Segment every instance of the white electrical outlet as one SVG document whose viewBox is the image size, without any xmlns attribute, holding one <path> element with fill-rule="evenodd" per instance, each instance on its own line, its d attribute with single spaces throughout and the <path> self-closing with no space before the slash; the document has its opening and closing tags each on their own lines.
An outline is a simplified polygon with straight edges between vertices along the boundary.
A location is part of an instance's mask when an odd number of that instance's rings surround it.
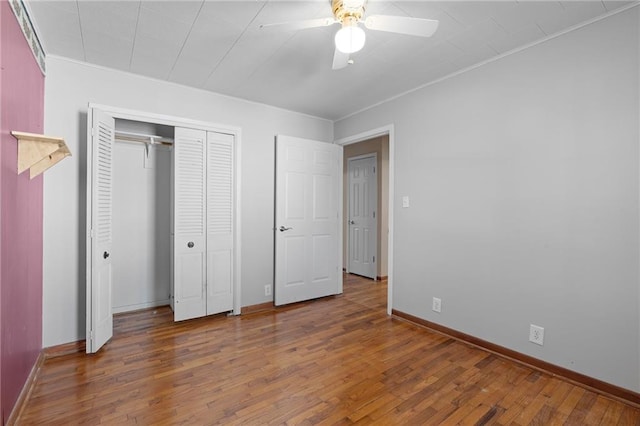
<svg viewBox="0 0 640 426">
<path fill-rule="evenodd" d="M 265 296 L 270 296 L 272 294 L 271 289 L 272 288 L 270 284 L 264 286 L 265 290 Z"/>
<path fill-rule="evenodd" d="M 530 328 L 529 341 L 531 342 L 542 346 L 544 341 L 544 328 L 536 325 L 530 324 Z"/>
<path fill-rule="evenodd" d="M 433 297 L 432 304 L 432 310 L 438 313 L 442 312 L 441 311 L 441 299 L 439 298 Z"/>
</svg>

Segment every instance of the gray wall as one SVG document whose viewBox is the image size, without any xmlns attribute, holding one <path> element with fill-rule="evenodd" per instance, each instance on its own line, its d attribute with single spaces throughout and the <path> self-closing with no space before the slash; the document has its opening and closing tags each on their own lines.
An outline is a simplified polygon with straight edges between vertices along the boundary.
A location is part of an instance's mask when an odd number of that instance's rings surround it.
<svg viewBox="0 0 640 426">
<path fill-rule="evenodd" d="M 277 133 L 330 142 L 333 138 L 333 126 L 330 121 L 135 75 L 80 63 L 49 55 L 47 59 L 47 72 L 45 92 L 45 133 L 64 137 L 73 155 L 48 172 L 44 187 L 43 344 L 46 347 L 85 339 L 85 277 L 86 171 L 86 110 L 89 102 L 145 112 L 185 118 L 241 128 L 241 169 L 242 285 L 241 300 L 243 306 L 263 303 L 273 299 L 264 295 L 264 286 L 273 282 L 274 138 Z"/>
<path fill-rule="evenodd" d="M 639 11 L 636 7 L 337 122 L 334 129 L 336 140 L 392 123 L 395 127 L 394 308 L 587 375 L 636 391 L 640 390 L 639 263 Z M 543 347 L 527 342 L 530 323 L 545 327 L 545 343 Z M 433 313 L 430 308 L 432 297 L 442 298 L 442 314 Z M 401 196 L 411 196 L 411 207 L 401 209 Z"/>
<path fill-rule="evenodd" d="M 123 312 L 150 307 L 169 304 L 170 296 L 172 292 L 170 267 L 171 261 L 171 249 L 170 242 L 172 205 L 171 200 L 171 151 L 169 147 L 153 145 L 149 147 L 149 157 L 145 168 L 146 146 L 141 143 L 116 141 L 114 148 L 113 175 L 113 241 L 112 256 L 113 276 L 112 298 L 113 312 Z"/>
</svg>

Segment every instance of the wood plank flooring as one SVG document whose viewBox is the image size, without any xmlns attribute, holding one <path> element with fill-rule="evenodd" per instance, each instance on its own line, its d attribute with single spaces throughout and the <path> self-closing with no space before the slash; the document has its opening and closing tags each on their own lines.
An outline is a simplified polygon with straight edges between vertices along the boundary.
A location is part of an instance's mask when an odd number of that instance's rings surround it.
<svg viewBox="0 0 640 426">
<path fill-rule="evenodd" d="M 293 305 L 280 309 L 238 317 L 219 316 L 174 324 L 169 307 L 116 316 L 113 340 L 97 355 L 73 354 L 46 360 L 18 423 L 26 425 L 39 424 L 167 424 L 283 424 L 300 425 L 323 424 L 436 425 L 443 424 L 508 425 L 640 425 L 640 410 L 414 325 L 386 316 L 386 283 L 346 275 L 343 295 Z"/>
</svg>

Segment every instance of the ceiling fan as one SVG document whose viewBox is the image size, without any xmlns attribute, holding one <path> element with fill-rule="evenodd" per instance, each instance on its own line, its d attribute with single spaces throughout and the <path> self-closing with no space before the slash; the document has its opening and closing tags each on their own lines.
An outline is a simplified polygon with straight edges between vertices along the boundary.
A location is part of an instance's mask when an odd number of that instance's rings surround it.
<svg viewBox="0 0 640 426">
<path fill-rule="evenodd" d="M 334 17 L 260 25 L 260 28 L 276 28 L 288 30 L 298 30 L 328 26 L 339 23 L 343 26 L 335 35 L 335 48 L 332 68 L 336 70 L 346 67 L 350 62 L 350 54 L 361 50 L 365 43 L 365 31 L 358 25 L 361 21 L 366 29 L 424 37 L 430 37 L 437 30 L 439 21 L 435 20 L 409 17 L 384 15 L 372 15 L 363 20 L 367 0 L 330 0 Z"/>
</svg>

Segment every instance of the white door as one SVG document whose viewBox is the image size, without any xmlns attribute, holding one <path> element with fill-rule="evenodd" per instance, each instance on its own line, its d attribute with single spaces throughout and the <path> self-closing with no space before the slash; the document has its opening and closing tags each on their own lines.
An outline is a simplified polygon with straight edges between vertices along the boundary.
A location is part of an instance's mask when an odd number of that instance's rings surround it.
<svg viewBox="0 0 640 426">
<path fill-rule="evenodd" d="M 202 130 L 176 128 L 174 140 L 174 248 L 174 320 L 179 321 L 206 315 L 206 211 L 205 199 L 206 195 L 206 143 L 207 133 Z"/>
<path fill-rule="evenodd" d="M 95 353 L 112 337 L 113 331 L 112 300 L 112 234 L 113 153 L 115 122 L 113 117 L 98 109 L 91 109 L 89 114 L 91 133 L 87 162 L 87 196 L 88 210 L 87 233 L 89 240 L 87 258 L 87 324 L 86 353 Z"/>
<path fill-rule="evenodd" d="M 207 132 L 207 139 L 207 244 L 207 262 L 206 315 L 233 310 L 233 273 L 234 225 L 233 221 L 234 209 L 234 135 L 223 134 L 214 132 Z"/>
<path fill-rule="evenodd" d="M 348 257 L 349 261 L 348 272 L 374 279 L 376 278 L 377 222 L 376 214 L 377 202 L 377 195 L 376 156 L 359 157 L 348 160 L 348 179 L 349 205 L 348 230 L 349 234 L 348 247 Z"/>
<path fill-rule="evenodd" d="M 342 180 L 342 147 L 338 145 L 279 135 L 276 142 L 276 201 L 275 224 L 275 305 L 281 305 L 336 294 L 342 293 L 342 250 L 340 225 L 342 218 L 341 194 Z"/>
</svg>

